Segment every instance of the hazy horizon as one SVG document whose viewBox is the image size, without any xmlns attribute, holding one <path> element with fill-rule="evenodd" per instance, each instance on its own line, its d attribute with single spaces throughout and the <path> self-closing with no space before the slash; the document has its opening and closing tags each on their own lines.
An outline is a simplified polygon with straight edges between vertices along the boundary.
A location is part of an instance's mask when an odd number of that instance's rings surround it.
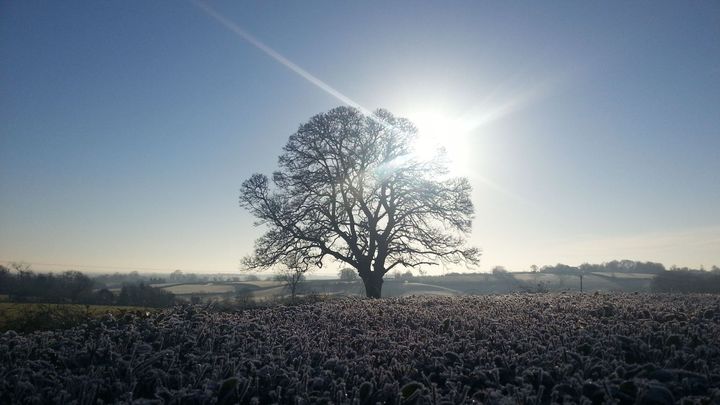
<svg viewBox="0 0 720 405">
<path fill-rule="evenodd" d="M 253 241 L 262 234 L 249 213 L 238 206 L 239 185 L 254 172 L 271 174 L 288 136 L 314 115 L 340 105 L 385 109 L 416 122 L 421 132 L 448 148 L 453 173 L 470 178 L 476 214 L 470 242 L 483 250 L 478 272 L 500 265 L 516 272 L 537 265 L 596 263 L 626 259 L 697 268 L 720 265 L 720 3 L 712 2 L 599 3 L 418 3 L 236 3 L 227 1 L 162 3 L 134 2 L 7 2 L 0 6 L 0 190 L 0 262 L 25 262 L 42 271 L 98 269 L 238 273 L 240 258 L 252 252 Z"/>
</svg>

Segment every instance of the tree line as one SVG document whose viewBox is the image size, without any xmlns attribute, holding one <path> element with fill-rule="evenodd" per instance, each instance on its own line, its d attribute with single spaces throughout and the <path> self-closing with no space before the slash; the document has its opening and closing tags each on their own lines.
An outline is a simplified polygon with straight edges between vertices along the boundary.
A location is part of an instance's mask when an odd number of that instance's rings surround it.
<svg viewBox="0 0 720 405">
<path fill-rule="evenodd" d="M 705 271 L 700 269 L 678 268 L 673 268 L 669 271 L 664 272 L 655 276 L 652 282 L 651 287 L 652 291 L 657 292 L 682 293 L 720 293 L 720 268 L 713 266 L 710 271 Z"/>
<path fill-rule="evenodd" d="M 106 288 L 97 288 L 104 286 L 88 276 L 78 271 L 69 270 L 58 274 L 50 273 L 35 273 L 28 265 L 13 263 L 10 268 L 0 265 L 0 295 L 7 295 L 10 301 L 19 302 L 61 303 L 136 306 L 163 307 L 173 305 L 175 298 L 173 294 L 164 290 L 152 287 L 142 282 L 123 284 L 117 295 Z"/>
<path fill-rule="evenodd" d="M 630 273 L 653 274 L 659 274 L 666 271 L 665 267 L 662 263 L 636 261 L 630 260 L 613 260 L 613 261 L 597 264 L 584 263 L 577 267 L 567 265 L 560 263 L 550 266 L 544 266 L 538 270 L 543 273 L 555 274 L 604 273 Z M 533 266 L 535 270 L 537 266 Z"/>
</svg>

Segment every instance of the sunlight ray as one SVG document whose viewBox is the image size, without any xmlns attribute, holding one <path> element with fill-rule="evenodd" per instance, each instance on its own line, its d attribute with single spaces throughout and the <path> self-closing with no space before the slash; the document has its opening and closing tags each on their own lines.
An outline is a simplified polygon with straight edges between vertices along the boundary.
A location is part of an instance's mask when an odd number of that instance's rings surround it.
<svg viewBox="0 0 720 405">
<path fill-rule="evenodd" d="M 500 185 L 484 176 L 478 174 L 474 174 L 473 177 L 481 182 L 481 183 L 497 192 L 504 195 L 517 202 L 530 207 L 539 208 L 537 204 L 522 196 L 516 193 L 501 186 Z"/>
<path fill-rule="evenodd" d="M 197 0 L 190 1 L 206 14 L 214 19 L 226 28 L 238 36 L 298 75 L 304 79 L 345 104 L 358 109 L 364 114 L 368 116 L 372 116 L 372 112 L 334 88 L 291 61 L 281 54 L 259 40 L 244 30 L 237 24 L 221 14 L 204 2 Z"/>
<path fill-rule="evenodd" d="M 460 116 L 458 121 L 462 123 L 465 132 L 471 132 L 476 129 L 490 124 L 516 112 L 524 106 L 541 97 L 546 94 L 553 81 L 546 80 L 535 84 L 529 88 L 522 91 L 516 91 L 514 95 L 510 96 L 506 96 L 501 99 L 496 94 L 513 94 L 507 90 L 502 90 L 498 87 L 478 105 L 470 109 Z"/>
</svg>

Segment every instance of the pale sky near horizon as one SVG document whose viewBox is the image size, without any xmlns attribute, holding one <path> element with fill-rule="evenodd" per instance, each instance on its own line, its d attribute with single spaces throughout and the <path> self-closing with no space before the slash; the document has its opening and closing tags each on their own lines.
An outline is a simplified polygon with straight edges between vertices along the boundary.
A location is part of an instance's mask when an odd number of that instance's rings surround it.
<svg viewBox="0 0 720 405">
<path fill-rule="evenodd" d="M 315 114 L 349 103 L 373 110 L 380 107 L 413 120 L 427 134 L 450 128 L 438 136 L 454 160 L 453 171 L 471 179 L 476 214 L 470 243 L 483 249 L 480 272 L 501 264 L 511 270 L 525 270 L 531 265 L 597 263 L 620 258 L 694 267 L 720 265 L 720 3 L 712 1 L 682 2 L 315 2 L 138 1 L 0 1 L 0 262 L 25 261 L 38 270 L 124 270 L 234 272 L 262 231 L 237 204 L 240 184 L 254 172 L 270 174 L 289 135 Z"/>
</svg>

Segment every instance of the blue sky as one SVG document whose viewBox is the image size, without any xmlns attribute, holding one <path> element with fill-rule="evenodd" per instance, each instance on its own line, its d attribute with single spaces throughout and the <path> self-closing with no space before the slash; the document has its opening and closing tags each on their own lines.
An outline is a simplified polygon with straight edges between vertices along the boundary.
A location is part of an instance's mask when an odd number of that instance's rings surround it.
<svg viewBox="0 0 720 405">
<path fill-rule="evenodd" d="M 472 243 L 484 250 L 481 271 L 500 265 L 521 271 L 533 264 L 598 262 L 624 258 L 690 266 L 720 264 L 720 4 L 716 2 L 390 2 L 227 2 L 206 2 L 216 13 L 354 102 L 371 110 L 380 107 L 417 121 L 421 129 L 450 122 L 463 133 L 445 137 L 458 173 L 470 177 L 476 209 Z M 0 2 L 0 260 L 33 262 L 36 269 L 144 269 L 234 272 L 262 230 L 252 226 L 253 219 L 237 205 L 239 185 L 253 172 L 271 173 L 286 138 L 311 116 L 343 102 L 262 51 L 190 1 L 42 2 Z"/>
</svg>

